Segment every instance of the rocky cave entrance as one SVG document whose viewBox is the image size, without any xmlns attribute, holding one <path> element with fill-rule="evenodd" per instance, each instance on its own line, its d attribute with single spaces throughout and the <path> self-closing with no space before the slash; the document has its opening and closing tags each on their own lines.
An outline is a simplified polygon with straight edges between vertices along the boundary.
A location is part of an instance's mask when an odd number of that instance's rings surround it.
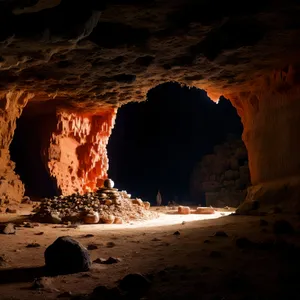
<svg viewBox="0 0 300 300">
<path fill-rule="evenodd" d="M 51 177 L 47 171 L 41 155 L 43 140 L 44 139 L 48 138 L 44 136 L 45 130 L 41 134 L 41 130 L 47 127 L 51 124 L 51 114 L 47 109 L 47 104 L 43 103 L 39 104 L 33 103 L 28 103 L 17 122 L 16 128 L 10 148 L 11 160 L 15 162 L 15 171 L 19 176 L 25 187 L 25 195 L 37 200 L 46 197 L 52 197 L 60 194 L 55 182 Z"/>
<path fill-rule="evenodd" d="M 134 195 L 155 204 L 156 195 L 159 189 L 165 206 L 170 200 L 182 204 L 199 205 L 212 205 L 217 203 L 210 198 L 209 193 L 217 193 L 216 198 L 220 196 L 219 191 L 239 191 L 233 195 L 239 199 L 233 203 L 241 202 L 244 195 L 240 191 L 244 191 L 250 180 L 248 175 L 246 184 L 238 184 L 237 180 L 240 178 L 240 169 L 246 165 L 246 173 L 250 173 L 247 164 L 247 151 L 241 139 L 243 127 L 236 110 L 229 101 L 222 97 L 217 104 L 209 99 L 205 91 L 195 88 L 191 88 L 175 83 L 166 83 L 151 89 L 148 93 L 146 102 L 138 103 L 130 103 L 119 108 L 115 125 L 108 146 L 108 152 L 110 165 L 109 176 L 114 179 L 118 187 L 128 190 Z M 230 165 L 230 158 L 236 155 L 236 151 L 239 147 L 243 148 L 246 155 L 242 155 L 234 161 L 234 165 Z M 215 166 L 214 155 L 219 158 L 221 149 L 221 160 L 227 162 L 221 166 Z M 207 172 L 203 174 L 207 158 L 212 157 L 212 161 L 208 168 Z"/>
</svg>

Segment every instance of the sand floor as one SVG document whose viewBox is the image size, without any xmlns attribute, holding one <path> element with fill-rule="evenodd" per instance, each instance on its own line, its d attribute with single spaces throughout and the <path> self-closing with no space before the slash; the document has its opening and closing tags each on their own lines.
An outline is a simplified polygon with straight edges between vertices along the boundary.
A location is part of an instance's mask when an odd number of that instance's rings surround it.
<svg viewBox="0 0 300 300">
<path fill-rule="evenodd" d="M 55 299 L 64 292 L 71 292 L 73 295 L 91 293 L 94 288 L 100 285 L 115 286 L 117 281 L 130 273 L 137 272 L 151 275 L 152 286 L 143 299 L 250 299 L 299 299 L 292 296 L 298 289 L 298 280 L 300 273 L 300 252 L 295 247 L 300 247 L 299 220 L 298 216 L 270 215 L 265 217 L 237 216 L 221 216 L 218 212 L 217 217 L 193 215 L 181 216 L 170 214 L 151 221 L 121 225 L 83 225 L 76 228 L 66 228 L 66 226 L 41 224 L 33 228 L 18 227 L 15 235 L 0 235 L 0 255 L 6 260 L 0 266 L 0 299 Z M 91 259 L 114 257 L 121 258 L 120 262 L 111 265 L 93 264 L 92 269 L 88 272 L 56 277 L 52 279 L 51 289 L 35 290 L 31 289 L 34 278 L 44 276 L 41 268 L 44 264 L 44 251 L 58 236 L 71 236 L 86 246 L 93 244 L 99 248 L 90 251 Z M 286 219 L 297 229 L 295 234 L 274 235 L 272 227 L 276 219 Z M 252 247 L 237 243 L 237 238 L 246 237 L 252 241 L 261 243 L 262 247 Z M 0 222 L 25 218 L 16 215 L 1 214 Z M 229 237 L 213 236 L 215 231 L 225 231 Z M 28 243 L 38 243 L 41 247 L 27 248 Z M 24 206 L 21 213 L 26 215 L 30 209 Z M 262 226 L 260 219 L 266 220 L 269 225 Z M 178 230 L 181 235 L 173 235 Z M 35 235 L 42 231 L 43 235 Z M 92 237 L 84 237 L 91 233 Z"/>
</svg>

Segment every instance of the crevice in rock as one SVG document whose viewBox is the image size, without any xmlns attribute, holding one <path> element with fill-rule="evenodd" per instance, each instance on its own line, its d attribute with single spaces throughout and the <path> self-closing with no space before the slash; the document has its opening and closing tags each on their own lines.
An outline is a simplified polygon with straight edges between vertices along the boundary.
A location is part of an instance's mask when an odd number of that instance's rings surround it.
<svg viewBox="0 0 300 300">
<path fill-rule="evenodd" d="M 17 125 L 10 148 L 11 160 L 15 162 L 15 172 L 19 175 L 21 180 L 25 186 L 25 195 L 29 196 L 32 198 L 51 197 L 59 194 L 55 178 L 51 177 L 47 170 L 41 154 L 42 153 L 43 137 L 45 138 L 46 133 L 41 134 L 41 129 L 45 128 L 47 122 L 48 127 L 50 116 L 48 112 L 46 114 L 42 113 L 36 114 L 31 112 L 32 105 L 28 105 L 24 110 L 22 115 L 17 121 Z"/>
</svg>

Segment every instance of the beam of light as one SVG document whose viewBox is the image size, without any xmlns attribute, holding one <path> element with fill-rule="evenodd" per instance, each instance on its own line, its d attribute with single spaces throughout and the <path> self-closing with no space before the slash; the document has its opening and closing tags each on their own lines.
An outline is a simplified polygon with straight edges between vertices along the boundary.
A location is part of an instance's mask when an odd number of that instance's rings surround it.
<svg viewBox="0 0 300 300">
<path fill-rule="evenodd" d="M 81 225 L 79 228 L 80 231 L 96 231 L 100 230 L 103 231 L 107 230 L 107 231 L 132 229 L 147 228 L 152 228 L 156 227 L 159 228 L 163 228 L 169 226 L 182 224 L 183 221 L 187 223 L 204 220 L 215 219 L 230 215 L 233 211 L 226 212 L 222 212 L 216 211 L 215 214 L 195 214 L 183 215 L 172 213 L 160 213 L 159 217 L 155 219 L 143 221 L 134 221 L 128 224 L 105 224 L 85 225 Z"/>
</svg>

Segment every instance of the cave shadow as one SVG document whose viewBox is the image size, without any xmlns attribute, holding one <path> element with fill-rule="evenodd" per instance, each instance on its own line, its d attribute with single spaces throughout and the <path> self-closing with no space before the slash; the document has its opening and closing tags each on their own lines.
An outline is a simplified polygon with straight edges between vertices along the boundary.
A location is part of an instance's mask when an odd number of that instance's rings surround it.
<svg viewBox="0 0 300 300">
<path fill-rule="evenodd" d="M 25 195 L 28 196 L 33 200 L 38 200 L 45 197 L 52 197 L 58 195 L 59 193 L 56 183 L 47 171 L 46 166 L 42 158 L 43 144 L 45 148 L 45 141 L 51 140 L 48 135 L 50 131 L 51 133 L 54 121 L 53 114 L 45 112 L 37 114 L 33 109 L 36 109 L 34 105 L 28 104 L 24 109 L 22 114 L 17 121 L 16 127 L 10 147 L 10 152 L 11 160 L 15 162 L 15 171 L 20 177 L 25 186 Z"/>
<path fill-rule="evenodd" d="M 218 104 L 212 101 L 205 91 L 195 88 L 190 88 L 174 82 L 169 82 L 157 86 L 147 92 L 147 101 L 140 103 L 129 103 L 119 108 L 116 122 L 107 146 L 110 165 L 108 173 L 120 190 L 129 190 L 132 195 L 154 204 L 158 189 L 161 193 L 164 206 L 171 200 L 181 205 L 189 204 L 206 206 L 206 198 L 203 191 L 192 192 L 192 177 L 194 172 L 204 156 L 214 153 L 214 147 L 227 142 L 230 135 L 240 139 L 243 129 L 241 120 L 231 102 L 223 97 L 219 99 Z"/>
<path fill-rule="evenodd" d="M 38 266 L 36 267 L 12 268 L 8 269 L 0 269 L 0 286 L 5 284 L 33 282 L 35 279 L 43 277 L 55 277 L 61 275 L 69 275 L 74 274 L 79 272 L 62 272 L 52 271 L 46 268 L 46 266 Z"/>
<path fill-rule="evenodd" d="M 1 269 L 0 272 L 0 285 L 13 283 L 30 282 L 34 281 L 35 278 L 43 277 L 48 275 L 48 273 L 46 270 L 45 266 L 40 266 L 38 267 L 19 268 L 5 269 Z"/>
</svg>

